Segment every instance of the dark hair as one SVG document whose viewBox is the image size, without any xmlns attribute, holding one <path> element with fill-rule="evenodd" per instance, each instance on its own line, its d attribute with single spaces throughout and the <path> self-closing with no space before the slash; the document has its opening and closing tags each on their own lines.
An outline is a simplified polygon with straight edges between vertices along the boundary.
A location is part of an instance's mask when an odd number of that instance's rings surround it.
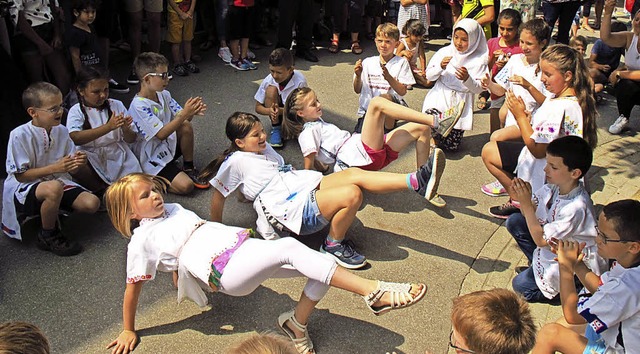
<svg viewBox="0 0 640 354">
<path fill-rule="evenodd" d="M 544 43 L 543 49 L 548 45 L 551 34 L 551 29 L 546 23 L 543 19 L 533 19 L 524 23 L 520 29 L 520 33 L 525 30 L 529 31 L 536 39 L 540 44 Z"/>
<path fill-rule="evenodd" d="M 17 353 L 40 354 L 50 354 L 50 349 L 49 342 L 41 330 L 35 325 L 25 322 L 8 322 L 0 324 L 0 353 L 5 353 L 10 354 Z"/>
<path fill-rule="evenodd" d="M 225 132 L 227 137 L 231 143 L 229 147 L 218 157 L 210 162 L 202 171 L 200 174 L 200 178 L 204 180 L 210 180 L 219 169 L 225 159 L 234 152 L 240 150 L 234 141 L 237 139 L 243 139 L 253 128 L 257 123 L 261 123 L 258 117 L 250 113 L 240 112 L 234 112 L 228 119 L 226 123 Z"/>
<path fill-rule="evenodd" d="M 22 95 L 22 102 L 25 109 L 32 107 L 40 108 L 44 97 L 56 95 L 63 95 L 57 86 L 47 82 L 37 82 L 28 86 L 25 90 Z"/>
<path fill-rule="evenodd" d="M 579 169 L 581 172 L 581 177 L 586 175 L 592 164 L 593 156 L 591 148 L 585 140 L 578 136 L 566 136 L 553 140 L 547 147 L 546 154 L 562 158 L 563 164 L 567 166 L 569 170 Z"/>
<path fill-rule="evenodd" d="M 275 48 L 271 53 L 269 57 L 269 65 L 276 66 L 283 66 L 287 68 L 287 69 L 293 67 L 294 63 L 293 55 L 292 55 L 290 50 L 283 48 Z"/>
<path fill-rule="evenodd" d="M 86 89 L 90 82 L 94 80 L 109 80 L 109 75 L 106 70 L 96 66 L 82 66 L 76 75 L 76 92 L 78 99 L 78 103 L 84 117 L 83 130 L 91 129 L 89 118 L 86 112 L 85 105 L 83 97 L 80 93 L 80 91 Z M 107 109 L 107 120 L 111 118 L 112 113 L 109 100 L 107 98 L 101 107 L 95 107 L 101 110 Z"/>
<path fill-rule="evenodd" d="M 602 211 L 605 218 L 613 224 L 613 228 L 617 232 L 621 239 L 634 242 L 640 242 L 640 200 L 625 199 L 607 204 Z"/>
<path fill-rule="evenodd" d="M 518 28 L 521 26 L 522 22 L 522 17 L 519 11 L 509 8 L 510 9 L 505 9 L 500 12 L 497 19 L 497 21 L 498 25 L 500 21 L 504 19 L 507 20 L 511 20 L 512 25 Z"/>
<path fill-rule="evenodd" d="M 163 55 L 153 52 L 143 52 L 136 57 L 133 65 L 137 76 L 142 80 L 143 80 L 146 75 L 155 71 L 158 67 L 163 65 L 168 66 L 169 62 Z"/>
<path fill-rule="evenodd" d="M 588 44 L 587 38 L 581 35 L 578 35 L 571 38 L 570 41 L 569 45 L 572 47 L 573 47 L 578 43 L 580 43 L 583 47 L 583 48 L 585 51 Z"/>
<path fill-rule="evenodd" d="M 627 25 L 619 21 L 613 21 L 611 24 L 610 28 L 610 32 L 612 33 L 619 32 L 627 31 Z"/>
<path fill-rule="evenodd" d="M 425 27 L 420 20 L 416 19 L 409 19 L 405 24 L 402 29 L 402 33 L 407 36 L 413 35 L 422 37 L 426 32 L 426 28 Z"/>
<path fill-rule="evenodd" d="M 100 4 L 100 0 L 73 0 L 71 3 L 71 9 L 79 12 L 87 9 L 92 9 L 96 10 Z M 113 1 L 111 0 L 105 0 L 108 1 Z"/>
</svg>

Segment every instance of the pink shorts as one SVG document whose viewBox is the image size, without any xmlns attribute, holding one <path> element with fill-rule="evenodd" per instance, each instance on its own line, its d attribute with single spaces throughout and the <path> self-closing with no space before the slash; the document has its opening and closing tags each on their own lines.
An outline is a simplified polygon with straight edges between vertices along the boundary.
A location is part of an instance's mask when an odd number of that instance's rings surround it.
<svg viewBox="0 0 640 354">
<path fill-rule="evenodd" d="M 398 158 L 399 153 L 393 150 L 388 144 L 384 143 L 383 147 L 379 150 L 375 150 L 371 148 L 363 142 L 362 143 L 365 149 L 372 161 L 369 165 L 359 167 L 363 169 L 371 171 L 376 171 L 380 170 L 385 167 L 390 163 L 394 161 Z"/>
</svg>

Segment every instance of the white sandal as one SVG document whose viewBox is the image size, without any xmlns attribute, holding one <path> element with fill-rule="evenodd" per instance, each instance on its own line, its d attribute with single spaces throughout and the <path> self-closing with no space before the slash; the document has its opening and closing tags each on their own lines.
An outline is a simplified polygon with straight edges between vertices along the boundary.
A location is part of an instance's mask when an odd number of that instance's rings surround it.
<svg viewBox="0 0 640 354">
<path fill-rule="evenodd" d="M 407 283 L 393 283 L 378 281 L 378 288 L 369 294 L 363 297 L 367 306 L 377 316 L 384 314 L 393 309 L 399 309 L 408 307 L 421 300 L 424 296 L 427 290 L 427 286 L 421 283 L 416 285 L 421 286 L 421 291 L 415 295 L 411 294 L 411 284 Z M 374 307 L 373 304 L 380 300 L 385 292 L 389 292 L 391 299 L 391 304 L 379 307 Z"/>
<path fill-rule="evenodd" d="M 313 348 L 313 344 L 308 334 L 307 330 L 307 326 L 299 323 L 296 319 L 294 315 L 295 310 L 291 310 L 282 314 L 278 318 L 278 324 L 280 328 L 291 340 L 294 344 L 297 351 L 301 354 L 315 353 Z M 294 327 L 298 330 L 304 333 L 304 337 L 300 338 L 296 338 L 295 333 L 284 324 L 288 321 Z"/>
</svg>

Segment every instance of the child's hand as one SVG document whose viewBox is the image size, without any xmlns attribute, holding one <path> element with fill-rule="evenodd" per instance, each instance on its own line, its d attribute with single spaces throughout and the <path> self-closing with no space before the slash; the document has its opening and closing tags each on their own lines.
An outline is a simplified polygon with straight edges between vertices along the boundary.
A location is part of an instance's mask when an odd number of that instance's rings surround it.
<svg viewBox="0 0 640 354">
<path fill-rule="evenodd" d="M 385 80 L 389 81 L 392 77 L 385 65 L 381 64 L 382 73 Z"/>
<path fill-rule="evenodd" d="M 490 75 L 487 72 L 484 77 L 480 80 L 482 88 L 486 90 L 490 89 L 489 88 L 489 85 L 491 81 Z"/>
<path fill-rule="evenodd" d="M 275 103 L 273 103 L 269 111 L 269 116 L 272 123 L 277 123 L 280 111 L 279 113 L 279 108 L 277 104 Z"/>
<path fill-rule="evenodd" d="M 516 96 L 511 89 L 506 92 L 506 98 L 505 103 L 507 104 L 507 108 L 513 113 L 516 118 L 523 116 L 526 116 L 526 107 L 521 97 Z"/>
<path fill-rule="evenodd" d="M 452 56 L 447 56 L 443 58 L 440 65 L 442 69 L 446 69 L 447 64 L 448 65 L 452 58 Z"/>
<path fill-rule="evenodd" d="M 108 127 L 109 127 L 110 131 L 112 131 L 121 127 L 127 123 L 123 113 L 116 114 L 115 111 L 107 123 Z M 131 119 L 131 116 L 127 118 Z"/>
<path fill-rule="evenodd" d="M 179 11 L 178 14 L 181 20 L 185 20 L 190 18 L 191 17 L 187 12 Z"/>
<path fill-rule="evenodd" d="M 362 64 L 362 59 L 360 59 L 356 61 L 354 68 L 354 72 L 356 76 L 360 77 L 362 73 L 363 69 Z"/>
<path fill-rule="evenodd" d="M 531 184 L 519 178 L 514 178 L 512 182 L 512 192 L 514 193 L 514 197 L 522 204 L 532 204 L 532 189 Z"/>
<path fill-rule="evenodd" d="M 510 82 L 517 85 L 522 86 L 523 88 L 528 90 L 531 85 L 526 79 L 519 75 L 514 75 L 509 78 L 509 80 Z"/>
<path fill-rule="evenodd" d="M 206 111 L 207 107 L 203 102 L 201 97 L 190 97 L 186 102 L 183 107 L 183 113 L 187 116 L 189 120 L 196 115 L 203 116 Z"/>
<path fill-rule="evenodd" d="M 582 251 L 586 244 L 584 243 L 579 243 L 576 241 L 572 241 L 558 240 L 557 253 L 559 266 L 571 271 L 574 273 L 575 267 L 578 263 L 582 261 L 583 257 Z"/>
<path fill-rule="evenodd" d="M 413 57 L 413 52 L 407 50 L 403 50 L 405 51 L 402 51 L 401 56 L 403 56 L 409 61 L 411 61 Z"/>
<path fill-rule="evenodd" d="M 616 0 L 607 0 L 605 1 L 604 10 L 604 14 L 608 14 L 608 15 L 612 14 L 615 9 L 616 4 Z"/>
<path fill-rule="evenodd" d="M 121 354 L 119 353 L 125 354 L 133 351 L 138 341 L 138 337 L 135 331 L 123 330 L 120 334 L 117 339 L 110 343 L 107 347 L 107 349 L 114 347 L 111 354 Z"/>
<path fill-rule="evenodd" d="M 465 67 L 461 67 L 457 69 L 456 70 L 455 77 L 464 82 L 465 81 L 468 79 L 469 79 L 469 74 L 466 68 Z"/>
</svg>

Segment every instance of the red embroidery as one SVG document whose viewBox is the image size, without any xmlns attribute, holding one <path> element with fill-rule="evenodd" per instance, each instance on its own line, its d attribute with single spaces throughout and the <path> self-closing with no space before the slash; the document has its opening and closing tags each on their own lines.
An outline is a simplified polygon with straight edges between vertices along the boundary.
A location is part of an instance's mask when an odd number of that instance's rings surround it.
<svg viewBox="0 0 640 354">
<path fill-rule="evenodd" d="M 148 280 L 152 278 L 152 275 L 148 274 L 146 275 L 140 275 L 129 278 L 127 278 L 126 283 L 131 284 L 136 283 L 140 281 Z"/>
</svg>

